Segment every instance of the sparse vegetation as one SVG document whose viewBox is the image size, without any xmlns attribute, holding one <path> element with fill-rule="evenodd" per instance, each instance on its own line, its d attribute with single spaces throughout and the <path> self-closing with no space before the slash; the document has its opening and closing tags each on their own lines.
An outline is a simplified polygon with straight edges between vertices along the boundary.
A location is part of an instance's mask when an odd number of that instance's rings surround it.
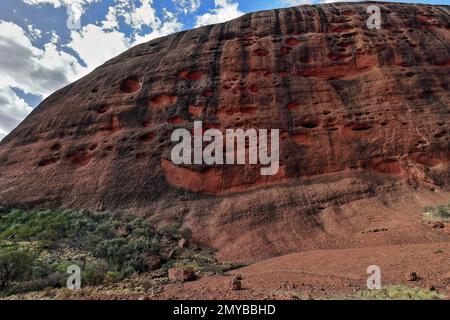
<svg viewBox="0 0 450 320">
<path fill-rule="evenodd" d="M 25 279 L 32 273 L 32 267 L 34 259 L 31 254 L 14 246 L 9 246 L 4 248 L 0 252 L 0 287 L 2 288 L 7 286 L 10 282 L 17 281 Z"/>
<path fill-rule="evenodd" d="M 402 285 L 391 285 L 387 286 L 380 290 L 368 290 L 360 291 L 356 293 L 352 296 L 353 299 L 388 300 L 427 300 L 446 299 L 445 296 L 437 292 L 419 288 L 412 288 Z"/>
<path fill-rule="evenodd" d="M 438 206 L 435 208 L 431 206 L 428 206 L 423 209 L 423 216 L 425 220 L 430 221 L 450 221 L 450 202 L 447 206 L 443 205 Z"/>
<path fill-rule="evenodd" d="M 206 273 L 221 273 L 234 267 L 233 265 L 219 264 L 214 257 L 214 252 L 210 250 L 202 250 L 195 246 L 177 248 L 178 239 L 190 240 L 193 232 L 187 228 L 181 229 L 179 222 L 158 229 L 148 223 L 145 219 L 134 216 L 110 212 L 94 213 L 83 210 L 63 210 L 25 211 L 0 208 L 0 294 L 7 295 L 24 292 L 41 290 L 48 287 L 53 288 L 64 287 L 69 274 L 65 273 L 69 265 L 78 265 L 82 271 L 82 285 L 95 286 L 119 282 L 136 274 L 159 271 L 159 278 L 166 278 L 169 267 L 176 266 L 194 266 L 196 271 Z"/>
</svg>

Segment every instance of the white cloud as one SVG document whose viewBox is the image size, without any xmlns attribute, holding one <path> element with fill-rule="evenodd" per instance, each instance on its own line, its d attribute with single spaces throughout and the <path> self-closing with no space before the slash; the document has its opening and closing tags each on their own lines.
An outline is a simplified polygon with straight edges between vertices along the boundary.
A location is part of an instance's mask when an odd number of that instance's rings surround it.
<svg viewBox="0 0 450 320">
<path fill-rule="evenodd" d="M 62 6 L 69 6 L 73 4 L 77 4 L 84 5 L 100 1 L 98 0 L 23 0 L 24 3 L 31 5 L 52 5 L 56 8 L 58 8 Z"/>
<path fill-rule="evenodd" d="M 21 0 L 27 4 L 36 6 L 47 5 L 51 5 L 56 8 L 67 7 L 67 17 L 68 15 L 67 23 L 67 27 L 70 29 L 76 28 L 79 29 L 81 24 L 81 16 L 86 12 L 86 7 L 92 3 L 102 1 L 100 0 Z"/>
<path fill-rule="evenodd" d="M 121 1 L 115 6 L 109 8 L 105 20 L 101 21 L 101 26 L 97 26 L 92 24 L 85 26 L 80 30 L 73 30 L 71 33 L 71 40 L 68 46 L 77 52 L 80 57 L 86 64 L 89 70 L 92 70 L 108 60 L 116 56 L 131 47 L 181 30 L 182 25 L 177 19 L 176 15 L 166 9 L 163 9 L 164 20 L 162 21 L 158 18 L 150 0 L 141 0 L 141 7 L 130 7 L 130 3 L 126 1 Z M 126 23 L 137 31 L 128 37 L 123 33 L 119 31 L 118 17 L 123 17 Z M 152 31 L 145 34 L 139 33 L 143 26 L 149 26 Z"/>
<path fill-rule="evenodd" d="M 50 34 L 51 36 L 50 42 L 54 44 L 57 44 L 59 42 L 60 38 L 56 32 L 55 30 L 50 30 L 52 31 L 47 34 Z"/>
<path fill-rule="evenodd" d="M 192 13 L 197 11 L 199 8 L 201 4 L 201 1 L 199 0 L 173 0 L 174 3 L 177 8 L 178 11 L 183 13 L 186 14 Z"/>
<path fill-rule="evenodd" d="M 163 17 L 162 21 L 156 14 L 156 11 L 153 6 L 153 0 L 140 0 L 140 6 L 135 6 L 134 2 L 126 0 L 115 0 L 116 4 L 109 7 L 105 18 L 97 25 L 93 24 L 89 24 L 79 29 L 75 29 L 71 31 L 71 38 L 67 46 L 74 50 L 85 63 L 90 71 L 94 69 L 106 61 L 121 53 L 131 47 L 138 44 L 182 30 L 182 24 L 178 20 L 176 14 L 163 8 Z M 24 2 L 35 5 L 44 4 L 51 4 L 56 7 L 67 6 L 73 4 L 86 5 L 100 0 L 23 0 Z M 178 2 L 183 8 L 196 9 L 200 4 L 200 0 L 183 0 Z M 134 31 L 128 38 L 124 33 L 119 30 L 119 18 L 123 18 L 124 23 L 130 26 Z M 152 31 L 142 34 L 143 27 L 149 27 Z M 56 33 L 52 41 L 58 40 Z"/>
<path fill-rule="evenodd" d="M 245 14 L 238 9 L 238 3 L 227 0 L 215 0 L 215 8 L 210 10 L 210 12 L 204 14 L 196 17 L 196 27 L 219 23 L 231 20 Z"/>
<path fill-rule="evenodd" d="M 360 0 L 321 0 L 320 3 L 327 3 L 342 2 L 360 2 Z M 409 1 L 412 2 L 414 1 Z"/>
<path fill-rule="evenodd" d="M 157 28 L 154 28 L 152 32 L 142 36 L 137 34 L 132 42 L 131 46 L 133 46 L 150 41 L 150 40 L 180 31 L 182 27 L 182 25 L 177 19 L 174 13 L 164 10 L 165 21 Z"/>
<path fill-rule="evenodd" d="M 135 29 L 141 30 L 145 26 L 149 26 L 153 28 L 158 28 L 161 22 L 157 16 L 155 10 L 152 6 L 154 0 L 141 0 L 141 7 L 134 8 L 130 11 L 124 13 L 123 16 L 127 24 L 131 26 Z"/>
<path fill-rule="evenodd" d="M 104 31 L 101 27 L 91 24 L 90 24 L 77 31 L 71 31 L 71 41 L 68 46 L 77 52 L 82 60 L 85 62 L 89 70 L 92 70 L 111 58 L 125 51 L 129 46 L 128 41 L 123 33 L 116 30 L 110 31 Z"/>
<path fill-rule="evenodd" d="M 85 63 L 87 67 L 83 67 L 73 55 L 58 49 L 57 44 L 61 41 L 56 31 L 52 30 L 44 32 L 51 37 L 50 41 L 41 48 L 35 47 L 29 39 L 42 36 L 42 32 L 32 25 L 28 26 L 26 31 L 16 24 L 9 22 L 0 21 L 0 51 L 4 57 L 0 61 L 0 69 L 2 73 L 0 80 L 0 140 L 21 122 L 32 109 L 27 103 L 16 94 L 12 88 L 17 88 L 27 94 L 32 94 L 44 98 L 56 90 L 88 73 L 106 61 L 133 46 L 150 40 L 182 30 L 182 24 L 178 21 L 177 13 L 184 12 L 183 8 L 175 14 L 164 8 L 162 18 L 158 18 L 155 10 L 152 6 L 154 0 L 141 0 L 139 7 L 126 0 L 116 0 L 116 5 L 108 8 L 108 12 L 103 20 L 97 25 L 89 24 L 79 29 L 71 30 L 70 39 L 65 46 L 74 50 Z M 55 8 L 77 4 L 83 6 L 84 11 L 87 5 L 99 0 L 21 0 L 32 5 L 52 4 Z M 224 13 L 235 15 L 237 11 L 237 4 L 230 4 L 226 1 L 218 0 L 214 12 L 223 17 Z M 130 36 L 120 31 L 119 18 L 135 30 Z M 201 0 L 188 0 L 184 3 L 186 10 L 197 10 Z M 149 27 L 151 31 L 146 33 L 142 33 L 143 27 Z"/>
<path fill-rule="evenodd" d="M 308 4 L 312 4 L 312 0 L 282 0 L 281 2 L 286 5 L 288 6 L 292 6 Z"/>
<path fill-rule="evenodd" d="M 10 87 L 0 86 L 0 140 L 20 123 L 32 110 L 26 103 L 23 99 L 20 99 Z"/>
<path fill-rule="evenodd" d="M 32 25 L 28 25 L 27 27 L 29 36 L 34 39 L 37 39 L 42 37 L 42 31 L 36 28 Z"/>
<path fill-rule="evenodd" d="M 69 82 L 74 80 L 84 71 L 74 56 L 62 51 L 58 51 L 55 45 L 51 42 L 44 45 L 43 49 L 34 47 L 22 28 L 14 23 L 8 22 L 0 21 L 0 49 L 3 57 L 0 61 L 0 70 L 2 70 L 2 75 L 0 79 L 0 87 L 10 86 L 19 88 L 26 93 L 30 93 L 44 97 Z"/>
<path fill-rule="evenodd" d="M 58 51 L 54 43 L 50 42 L 44 45 L 43 49 L 34 47 L 23 29 L 15 23 L 0 21 L 0 52 L 2 52 L 2 58 L 0 61 L 0 70 L 2 70 L 2 74 L 0 78 L 0 133 L 5 134 L 14 128 L 31 110 L 24 100 L 18 97 L 12 88 L 17 88 L 26 93 L 35 95 L 45 97 L 63 86 L 75 80 L 86 72 L 86 69 L 81 66 L 75 57 L 63 51 Z"/>
<path fill-rule="evenodd" d="M 104 21 L 102 21 L 102 28 L 107 30 L 110 29 L 115 29 L 119 27 L 119 25 L 117 17 L 117 8 L 112 6 L 108 8 L 108 12 L 106 16 Z"/>
</svg>

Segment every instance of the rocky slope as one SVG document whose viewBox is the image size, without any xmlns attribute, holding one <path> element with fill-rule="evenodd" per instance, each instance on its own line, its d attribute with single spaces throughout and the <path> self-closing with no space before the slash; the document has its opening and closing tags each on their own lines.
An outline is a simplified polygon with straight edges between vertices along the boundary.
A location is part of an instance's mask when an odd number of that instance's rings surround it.
<svg viewBox="0 0 450 320">
<path fill-rule="evenodd" d="M 51 95 L 31 115 L 0 143 L 0 204 L 12 207 L 56 207 L 87 208 L 95 210 L 120 209 L 139 213 L 157 221 L 179 220 L 192 228 L 197 241 L 220 248 L 224 257 L 246 259 L 267 256 L 308 248 L 356 246 L 366 242 L 358 233 L 385 217 L 382 222 L 397 230 L 378 244 L 412 241 L 446 241 L 449 235 L 430 233 L 408 217 L 407 212 L 418 214 L 422 205 L 449 199 L 450 121 L 450 25 L 449 6 L 380 3 L 383 27 L 379 30 L 367 30 L 367 3 L 348 3 L 298 7 L 253 13 L 229 22 L 178 33 L 137 46 L 109 61 L 85 77 Z M 279 128 L 281 132 L 281 169 L 276 176 L 262 177 L 258 166 L 175 166 L 170 160 L 172 130 L 182 127 L 192 130 L 194 120 L 202 120 L 206 128 Z M 401 214 L 390 206 L 403 202 L 409 211 Z"/>
</svg>

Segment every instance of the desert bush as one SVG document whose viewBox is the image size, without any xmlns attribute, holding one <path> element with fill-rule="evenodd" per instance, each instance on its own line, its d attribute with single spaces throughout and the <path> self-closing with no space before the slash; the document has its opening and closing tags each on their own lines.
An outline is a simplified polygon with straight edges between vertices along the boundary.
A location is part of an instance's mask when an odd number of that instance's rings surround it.
<svg viewBox="0 0 450 320">
<path fill-rule="evenodd" d="M 106 264 L 102 263 L 91 263 L 87 265 L 86 266 L 84 270 L 83 270 L 81 274 L 81 278 L 82 284 L 85 284 L 91 286 L 96 286 L 102 284 L 106 278 L 108 266 Z"/>
<path fill-rule="evenodd" d="M 130 265 L 127 265 L 122 268 L 121 273 L 120 273 L 123 278 L 127 278 L 132 276 L 132 275 L 136 273 L 135 269 L 134 267 Z"/>
<path fill-rule="evenodd" d="M 110 266 L 116 267 L 118 270 L 126 262 L 129 252 L 128 241 L 123 238 L 116 238 L 109 240 L 104 240 L 98 244 L 94 251 L 94 255 L 98 257 L 106 260 Z"/>
<path fill-rule="evenodd" d="M 182 229 L 180 233 L 182 238 L 184 238 L 188 240 L 190 240 L 192 237 L 192 230 L 189 228 L 186 228 Z"/>
<path fill-rule="evenodd" d="M 8 247 L 0 250 L 0 288 L 3 288 L 9 284 L 14 281 L 25 280 L 31 276 L 32 270 L 32 266 L 35 259 L 33 255 L 16 247 Z"/>
<path fill-rule="evenodd" d="M 55 288 L 62 287 L 65 283 L 66 279 L 66 275 L 62 273 L 58 272 L 54 272 L 44 277 L 25 281 L 17 283 L 12 286 L 6 290 L 8 294 L 16 294 L 35 291 L 39 291 L 48 288 Z"/>
<path fill-rule="evenodd" d="M 103 237 L 108 238 L 112 238 L 114 235 L 115 228 L 114 227 L 112 224 L 105 222 L 104 222 L 97 225 L 96 228 L 95 232 Z"/>
<path fill-rule="evenodd" d="M 120 272 L 112 271 L 108 271 L 106 275 L 106 282 L 111 283 L 116 283 L 121 281 L 122 279 L 122 274 Z"/>
<path fill-rule="evenodd" d="M 39 290 L 50 287 L 65 287 L 68 276 L 67 269 L 69 265 L 78 265 L 82 270 L 82 283 L 93 286 L 105 282 L 115 282 L 135 274 L 149 271 L 147 257 L 151 255 L 166 256 L 177 244 L 177 240 L 183 238 L 190 239 L 193 233 L 188 227 L 180 230 L 181 222 L 178 220 L 157 230 L 143 218 L 114 212 L 93 213 L 85 210 L 49 210 L 27 211 L 2 208 L 0 212 L 0 287 L 8 286 L 10 292 L 21 292 Z M 162 263 L 162 269 L 166 270 L 178 261 L 185 265 L 196 265 L 198 269 L 223 272 L 223 266 L 214 266 L 217 262 L 206 257 L 214 254 L 208 250 L 205 257 L 200 257 L 189 249 L 179 250 L 183 252 Z M 12 245 L 14 249 L 6 249 Z"/>
<path fill-rule="evenodd" d="M 33 240 L 47 240 L 54 241 L 66 236 L 70 224 L 68 220 L 68 215 L 64 212 L 58 212 L 54 213 L 50 211 L 26 212 L 18 210 L 11 210 L 8 214 L 0 216 L 0 239 Z"/>
<path fill-rule="evenodd" d="M 443 205 L 437 207 L 436 212 L 436 216 L 446 219 L 450 218 L 450 203 L 447 207 Z"/>
<path fill-rule="evenodd" d="M 443 299 L 447 298 L 444 295 L 437 292 L 419 288 L 412 288 L 402 285 L 389 285 L 380 290 L 368 290 L 360 291 L 354 294 L 353 298 L 359 299 L 382 300 L 430 300 Z"/>
<path fill-rule="evenodd" d="M 175 239 L 179 239 L 180 237 L 179 231 L 180 227 L 180 224 L 177 222 L 173 222 L 173 223 L 162 226 L 159 230 L 161 234 L 168 236 L 171 238 Z"/>
<path fill-rule="evenodd" d="M 32 266 L 31 273 L 31 278 L 34 279 L 39 279 L 44 278 L 55 272 L 56 270 L 55 266 L 41 262 L 35 261 Z"/>
<path fill-rule="evenodd" d="M 450 221 L 450 204 L 446 205 L 448 206 L 442 205 L 440 205 L 435 208 L 431 206 L 428 206 L 423 209 L 423 215 L 425 219 L 430 220 L 439 220 Z"/>
</svg>

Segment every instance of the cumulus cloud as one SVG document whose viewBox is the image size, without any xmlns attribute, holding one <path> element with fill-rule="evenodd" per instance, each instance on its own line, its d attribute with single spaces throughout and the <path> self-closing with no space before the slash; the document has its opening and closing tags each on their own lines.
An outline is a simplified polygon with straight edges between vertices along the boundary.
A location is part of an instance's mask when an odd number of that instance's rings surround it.
<svg viewBox="0 0 450 320">
<path fill-rule="evenodd" d="M 182 24 L 178 21 L 176 16 L 174 13 L 170 12 L 165 9 L 164 12 L 165 20 L 158 27 L 153 29 L 150 33 L 143 35 L 136 34 L 132 40 L 131 45 L 132 46 L 147 42 L 156 38 L 171 34 L 181 30 Z"/>
<path fill-rule="evenodd" d="M 32 38 L 35 39 L 41 38 L 42 36 L 42 31 L 36 28 L 32 25 L 28 25 L 27 27 L 28 31 L 28 35 Z"/>
<path fill-rule="evenodd" d="M 31 40 L 42 37 L 42 31 L 37 29 L 32 25 L 27 25 L 25 30 L 15 23 L 0 21 L 0 51 L 2 55 L 0 62 L 0 69 L 2 73 L 0 80 L 0 140 L 21 122 L 32 109 L 13 89 L 17 88 L 25 94 L 30 94 L 44 98 L 61 87 L 80 78 L 103 63 L 133 46 L 181 30 L 183 26 L 178 19 L 178 14 L 192 12 L 198 9 L 201 0 L 190 0 L 178 1 L 176 12 L 171 12 L 164 8 L 160 19 L 153 6 L 153 0 L 140 0 L 139 5 L 127 0 L 115 0 L 115 4 L 109 7 L 106 16 L 99 23 L 85 25 L 78 29 L 71 30 L 69 39 L 62 44 L 57 32 L 53 30 L 44 32 L 51 37 L 48 43 L 39 48 L 34 46 Z M 83 11 L 87 10 L 88 5 L 100 0 L 21 0 L 28 4 L 37 6 L 44 5 L 51 5 L 56 8 L 77 5 L 81 7 Z M 216 9 L 213 13 L 222 14 L 220 10 L 234 14 L 238 11 L 236 5 L 220 0 L 216 4 Z M 134 31 L 127 34 L 121 31 L 120 23 L 124 23 Z M 78 54 L 78 58 L 64 51 L 64 47 L 72 49 Z M 85 64 L 81 65 L 81 59 Z"/>
<path fill-rule="evenodd" d="M 196 27 L 219 23 L 231 20 L 240 16 L 244 14 L 244 13 L 240 11 L 238 7 L 239 3 L 228 0 L 215 0 L 215 8 L 204 14 L 196 17 Z"/>
<path fill-rule="evenodd" d="M 0 88 L 0 141 L 8 133 L 17 126 L 20 122 L 24 118 L 30 113 L 32 109 L 28 106 L 24 100 L 19 98 L 12 89 L 11 87 L 7 87 L 2 85 Z"/>
<path fill-rule="evenodd" d="M 201 4 L 200 0 L 173 0 L 174 3 L 178 11 L 183 13 L 186 14 L 192 13 L 196 12 L 199 8 Z"/>
<path fill-rule="evenodd" d="M 77 31 L 71 31 L 71 42 L 67 45 L 79 54 L 80 58 L 86 63 L 90 71 L 109 59 L 125 51 L 128 47 L 128 42 L 124 34 L 116 30 L 110 31 L 104 31 L 101 27 L 91 24 L 90 24 Z"/>
<path fill-rule="evenodd" d="M 152 6 L 154 0 L 141 0 L 141 6 L 135 7 L 130 11 L 125 12 L 121 15 L 125 18 L 126 23 L 135 29 L 141 30 L 143 26 L 149 26 L 154 29 L 159 27 L 160 23 L 161 23 L 159 19 L 156 15 L 156 11 Z"/>
<path fill-rule="evenodd" d="M 360 2 L 360 0 L 321 0 L 320 3 L 327 3 L 342 2 Z M 409 1 L 412 2 L 414 1 Z"/>
<path fill-rule="evenodd" d="M 312 4 L 312 0 L 282 0 L 281 2 L 286 5 L 288 6 L 292 6 L 308 4 Z"/>
<path fill-rule="evenodd" d="M 79 64 L 76 58 L 69 54 L 62 51 L 58 51 L 54 43 L 49 43 L 45 44 L 43 49 L 36 48 L 32 44 L 21 27 L 13 23 L 9 22 L 0 21 L 0 50 L 2 53 L 2 58 L 0 61 L 0 68 L 2 71 L 0 82 L 1 87 L 10 86 L 19 88 L 26 93 L 31 93 L 36 95 L 45 96 L 51 93 L 65 84 L 76 79 L 83 71 L 83 67 Z"/>
<path fill-rule="evenodd" d="M 101 24 L 102 28 L 107 30 L 110 29 L 115 29 L 119 27 L 117 7 L 112 6 L 108 8 L 108 12 L 105 18 L 105 20 L 103 20 Z"/>
<path fill-rule="evenodd" d="M 0 78 L 0 133 L 6 134 L 15 127 L 31 110 L 24 100 L 18 97 L 12 88 L 17 88 L 25 93 L 45 97 L 66 84 L 75 80 L 86 72 L 86 69 L 81 66 L 75 57 L 57 49 L 54 43 L 50 42 L 44 45 L 43 49 L 34 47 L 23 29 L 19 26 L 10 22 L 0 21 L 0 52 L 2 52 L 2 58 L 0 61 L 0 70 L 2 70 L 2 75 Z"/>
<path fill-rule="evenodd" d="M 52 5 L 56 8 L 58 8 L 64 6 L 69 6 L 73 4 L 76 4 L 87 5 L 91 3 L 97 2 L 100 0 L 21 0 L 25 3 L 31 5 Z"/>
<path fill-rule="evenodd" d="M 140 0 L 140 6 L 135 7 L 132 2 L 119 0 L 117 4 L 108 8 L 108 12 L 104 20 L 98 25 L 90 24 L 85 26 L 80 30 L 73 30 L 71 33 L 71 40 L 68 46 L 78 53 L 80 57 L 86 64 L 89 70 L 94 69 L 107 60 L 116 56 L 131 47 L 135 45 L 149 41 L 156 38 L 170 34 L 181 30 L 182 25 L 178 20 L 176 14 L 163 8 L 163 20 L 157 17 L 155 10 L 152 5 L 154 0 Z M 123 18 L 124 22 L 135 31 L 127 37 L 125 34 L 119 31 L 119 18 Z M 143 27 L 149 27 L 152 31 L 142 34 L 140 33 Z"/>
</svg>

